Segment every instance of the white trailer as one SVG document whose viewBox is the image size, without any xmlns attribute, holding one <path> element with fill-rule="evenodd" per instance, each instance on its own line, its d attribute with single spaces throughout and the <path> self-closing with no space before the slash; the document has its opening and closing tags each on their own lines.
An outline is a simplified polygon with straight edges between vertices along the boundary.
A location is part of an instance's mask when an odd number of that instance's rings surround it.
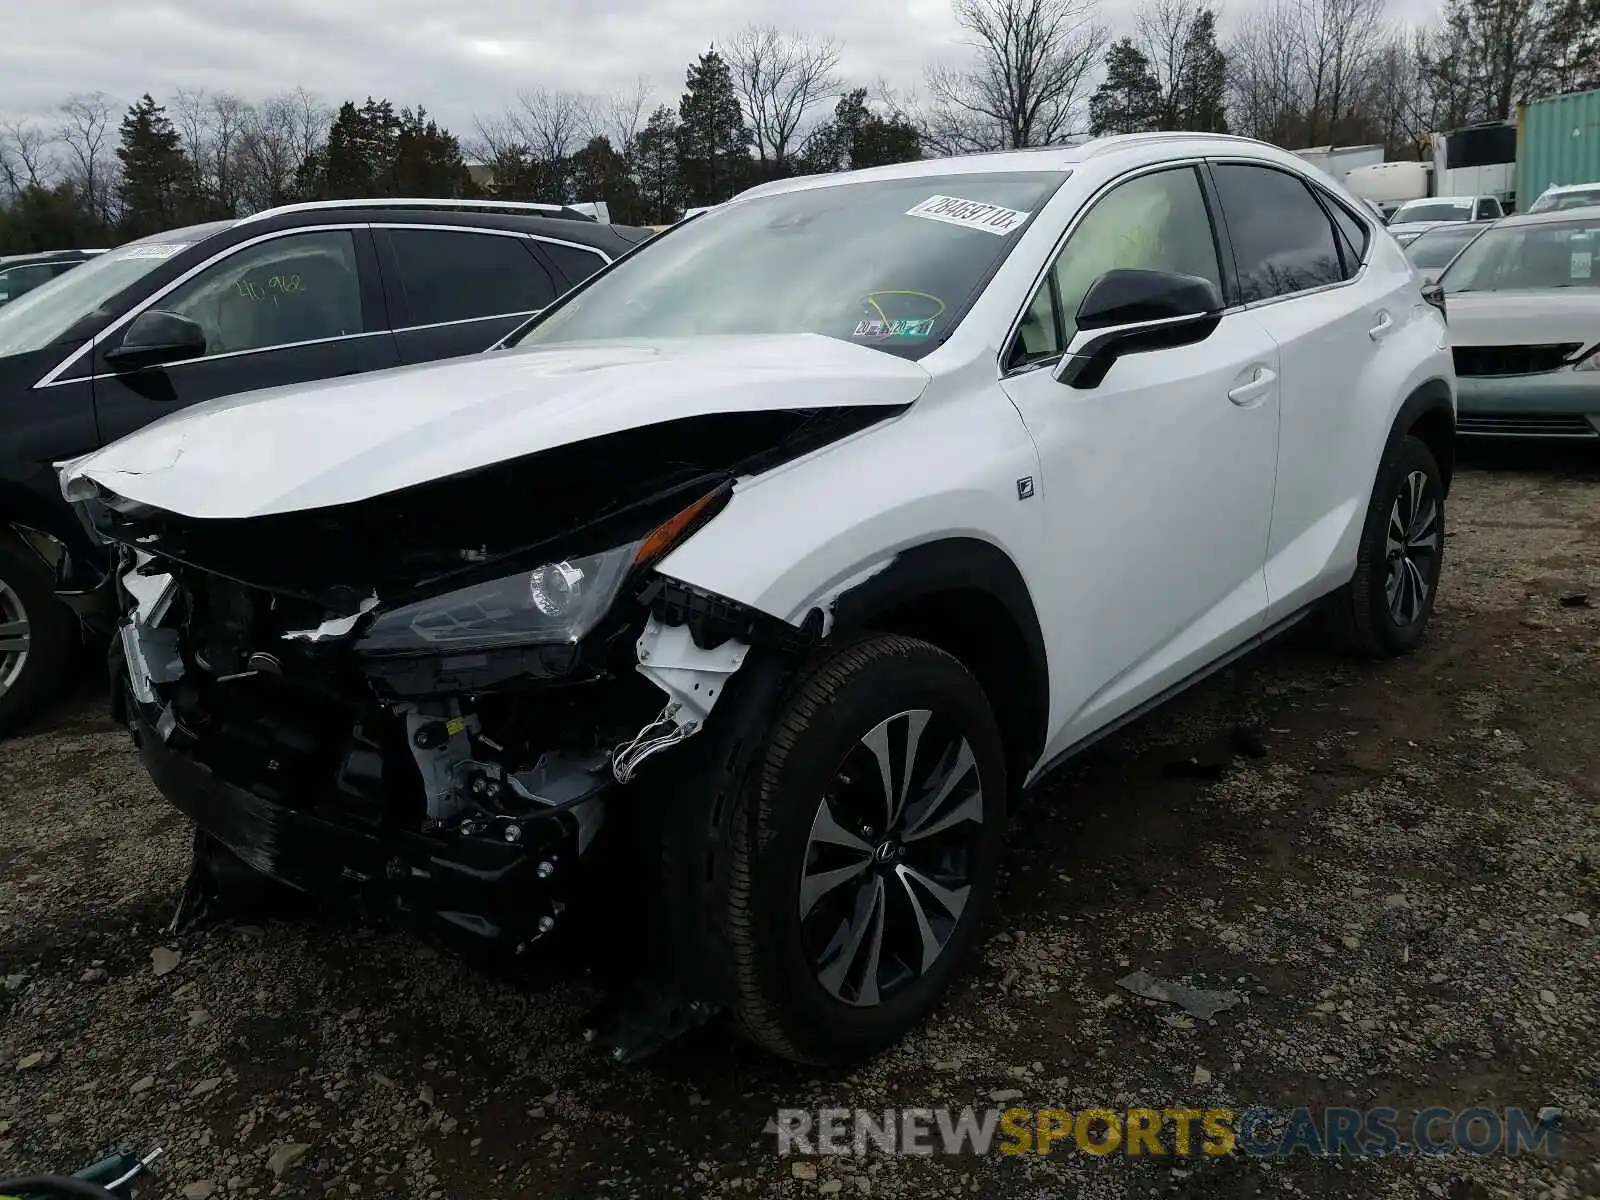
<svg viewBox="0 0 1600 1200">
<path fill-rule="evenodd" d="M 1401 205 L 1412 200 L 1427 198 L 1433 194 L 1432 178 L 1434 173 L 1434 164 L 1414 161 L 1381 162 L 1357 168 L 1349 172 L 1343 179 L 1345 186 L 1354 194 L 1375 204 L 1386 217 Z"/>
<path fill-rule="evenodd" d="M 1308 148 L 1294 151 L 1297 156 L 1314 165 L 1339 182 L 1345 182 L 1349 172 L 1366 167 L 1381 164 L 1384 160 L 1384 147 L 1380 144 L 1344 147 L 1330 146 Z"/>
</svg>

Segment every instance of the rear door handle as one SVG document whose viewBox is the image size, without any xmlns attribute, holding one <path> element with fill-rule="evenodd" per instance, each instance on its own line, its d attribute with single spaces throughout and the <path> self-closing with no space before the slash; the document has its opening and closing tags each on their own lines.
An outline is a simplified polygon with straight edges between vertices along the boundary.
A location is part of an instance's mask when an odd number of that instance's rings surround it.
<svg viewBox="0 0 1600 1200">
<path fill-rule="evenodd" d="M 1242 407 L 1250 407 L 1265 397 L 1276 380 L 1276 373 L 1269 368 L 1258 366 L 1254 370 L 1250 380 L 1229 390 L 1228 397 L 1233 404 Z"/>
<path fill-rule="evenodd" d="M 1369 329 L 1369 335 L 1373 341 L 1378 341 L 1392 331 L 1395 325 L 1388 311 L 1378 313 L 1377 324 Z"/>
</svg>

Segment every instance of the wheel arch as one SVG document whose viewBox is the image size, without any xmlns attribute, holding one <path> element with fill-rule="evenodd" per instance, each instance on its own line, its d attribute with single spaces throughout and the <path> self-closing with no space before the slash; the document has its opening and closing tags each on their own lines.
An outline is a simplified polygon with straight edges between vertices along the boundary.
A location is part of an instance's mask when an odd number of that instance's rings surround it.
<svg viewBox="0 0 1600 1200">
<path fill-rule="evenodd" d="M 1418 385 L 1402 404 L 1393 422 L 1379 461 L 1383 461 L 1401 437 L 1416 436 L 1427 445 L 1439 467 L 1444 490 L 1447 495 L 1450 489 L 1455 461 L 1455 440 L 1456 418 L 1452 390 L 1448 382 L 1435 376 Z"/>
<path fill-rule="evenodd" d="M 838 595 L 832 606 L 832 635 L 868 631 L 903 634 L 932 643 L 960 660 L 979 682 L 996 714 L 1014 786 L 1019 786 L 1044 750 L 1049 715 L 1050 687 L 1046 644 L 1032 595 L 1014 561 L 994 544 L 974 538 L 950 537 L 902 550 L 890 565 Z"/>
</svg>

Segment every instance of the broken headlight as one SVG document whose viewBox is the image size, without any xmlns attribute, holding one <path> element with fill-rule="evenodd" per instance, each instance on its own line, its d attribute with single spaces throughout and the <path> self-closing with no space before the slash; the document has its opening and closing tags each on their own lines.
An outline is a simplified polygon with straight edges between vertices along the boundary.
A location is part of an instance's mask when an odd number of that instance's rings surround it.
<svg viewBox="0 0 1600 1200">
<path fill-rule="evenodd" d="M 597 554 L 549 563 L 490 582 L 474 585 L 379 615 L 357 647 L 362 651 L 477 650 L 514 645 L 575 643 L 585 636 L 610 608 L 625 577 L 636 562 L 640 545 L 636 542 Z"/>
<path fill-rule="evenodd" d="M 708 492 L 639 539 L 597 554 L 555 561 L 487 583 L 473 585 L 379 615 L 356 647 L 363 652 L 473 651 L 520 645 L 576 644 L 608 613 L 626 579 L 634 570 L 652 564 L 717 511 L 730 492 L 725 485 Z"/>
</svg>

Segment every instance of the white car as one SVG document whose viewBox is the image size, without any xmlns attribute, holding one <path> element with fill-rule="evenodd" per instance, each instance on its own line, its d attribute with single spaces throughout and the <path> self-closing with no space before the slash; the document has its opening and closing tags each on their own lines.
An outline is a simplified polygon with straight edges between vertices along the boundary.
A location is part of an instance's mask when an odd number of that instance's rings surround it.
<svg viewBox="0 0 1600 1200">
<path fill-rule="evenodd" d="M 1553 185 L 1546 188 L 1526 211 L 1530 214 L 1600 206 L 1600 181 L 1585 184 Z"/>
<path fill-rule="evenodd" d="M 1504 215 L 1502 207 L 1495 196 L 1470 196 L 1440 197 L 1415 200 L 1400 206 L 1391 216 L 1388 222 L 1389 231 L 1403 247 L 1426 231 L 1454 222 L 1493 221 Z"/>
<path fill-rule="evenodd" d="M 583 921 L 585 897 L 621 901 L 587 943 L 644 975 L 624 1059 L 721 1007 L 761 1046 L 805 1062 L 852 1060 L 891 1043 L 924 1016 L 972 952 L 996 884 L 1008 811 L 1029 784 L 1100 736 L 1315 611 L 1369 655 L 1403 654 L 1422 638 L 1438 587 L 1456 415 L 1445 316 L 1362 204 L 1281 149 L 1213 135 L 1131 135 L 1065 148 L 928 161 L 766 184 L 661 235 L 545 310 L 509 348 L 474 357 L 198 405 L 63 469 L 63 488 L 105 535 L 152 557 L 127 573 L 125 709 L 157 786 L 200 826 L 190 901 L 268 876 L 316 896 L 517 950 Z"/>
</svg>

